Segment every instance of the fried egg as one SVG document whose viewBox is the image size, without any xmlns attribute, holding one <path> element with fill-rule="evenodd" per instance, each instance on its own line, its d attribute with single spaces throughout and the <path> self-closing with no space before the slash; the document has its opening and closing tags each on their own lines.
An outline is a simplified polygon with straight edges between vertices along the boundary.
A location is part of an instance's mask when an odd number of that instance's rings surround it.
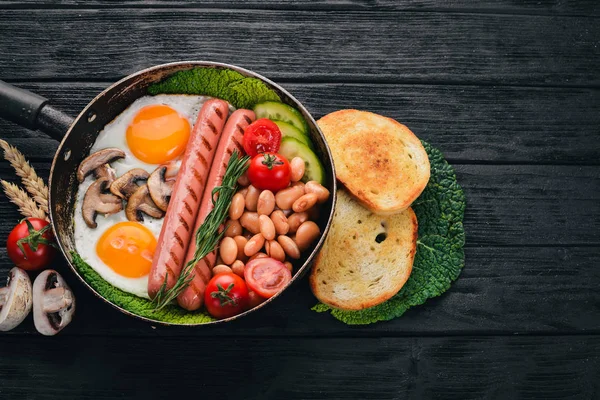
<svg viewBox="0 0 600 400">
<path fill-rule="evenodd" d="M 91 149 L 90 154 L 102 149 L 113 147 L 123 150 L 127 156 L 110 164 L 119 177 L 134 168 L 141 168 L 151 173 L 161 164 L 168 162 L 178 162 L 185 150 L 193 125 L 201 107 L 211 97 L 187 95 L 159 95 L 141 97 L 104 127 Z M 83 219 L 81 209 L 83 198 L 88 188 L 96 178 L 90 174 L 80 185 L 78 189 L 74 220 L 74 235 L 76 250 L 85 261 L 104 279 L 112 285 L 124 291 L 140 297 L 148 298 L 147 287 L 152 260 L 164 219 L 154 219 L 144 214 L 144 222 L 128 221 L 124 210 L 112 215 L 106 216 L 99 213 L 96 217 L 97 227 L 93 229 L 88 227 Z"/>
<path fill-rule="evenodd" d="M 142 168 L 151 173 L 158 165 L 175 160 L 183 154 L 192 128 L 201 107 L 211 97 L 190 95 L 164 95 L 144 96 L 135 101 L 112 121 L 106 125 L 100 133 L 91 149 L 90 154 L 102 149 L 114 147 L 122 150 L 127 154 L 125 158 L 116 161 L 110 164 L 119 176 L 134 168 Z"/>
</svg>

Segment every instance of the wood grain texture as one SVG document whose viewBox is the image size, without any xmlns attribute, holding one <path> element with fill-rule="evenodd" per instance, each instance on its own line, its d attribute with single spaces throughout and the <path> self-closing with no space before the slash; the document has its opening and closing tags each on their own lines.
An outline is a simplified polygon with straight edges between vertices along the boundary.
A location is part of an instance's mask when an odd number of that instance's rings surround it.
<svg viewBox="0 0 600 400">
<path fill-rule="evenodd" d="M 507 246 L 522 245 L 526 246 L 583 245 L 592 246 L 600 244 L 600 167 L 547 166 L 456 165 L 457 179 L 465 191 L 467 202 L 464 222 L 469 246 Z M 15 220 L 19 218 L 14 206 L 4 200 L 0 205 L 0 217 L 4 220 Z M 0 177 L 10 180 L 16 180 L 8 163 L 2 163 L 0 167 Z M 46 179 L 50 166 L 48 162 L 34 164 L 39 175 Z M 10 225 L 1 225 L 0 236 L 9 234 Z"/>
<path fill-rule="evenodd" d="M 420 399 L 566 399 L 591 400 L 600 395 L 597 377 L 600 372 L 600 338 L 596 336 L 554 337 L 493 337 L 358 339 L 291 339 L 281 338 L 234 340 L 216 337 L 203 344 L 183 340 L 128 338 L 99 338 L 3 338 L 0 358 L 11 361 L 0 364 L 3 398 L 44 399 L 77 399 L 122 398 L 135 399 L 176 398 L 196 393 L 208 398 L 279 399 Z M 143 368 L 151 361 L 151 368 Z"/>
<path fill-rule="evenodd" d="M 508 0 L 483 1 L 455 0 L 446 1 L 424 0 L 320 0 L 310 1 L 282 0 L 266 2 L 255 0 L 245 0 L 234 2 L 220 0 L 198 1 L 166 0 L 129 0 L 116 2 L 108 0 L 4 0 L 0 7 L 43 7 L 47 8 L 60 7 L 102 7 L 111 8 L 134 7 L 178 7 L 197 8 L 208 7 L 212 8 L 263 9 L 334 10 L 387 10 L 420 11 L 465 12 L 496 13 L 515 13 L 519 14 L 596 16 L 600 14 L 600 8 L 597 2 L 593 0 L 576 1 L 572 0 L 568 1 L 545 0 L 541 1 L 521 1 L 517 2 Z"/>
<path fill-rule="evenodd" d="M 493 163 L 593 164 L 600 165 L 600 89 L 491 87 L 427 85 L 365 84 L 317 84 L 285 83 L 284 86 L 308 108 L 316 119 L 341 108 L 357 108 L 379 113 L 401 121 L 420 137 L 437 145 L 452 163 L 478 162 Z M 93 98 L 111 83 L 64 82 L 60 83 L 25 83 L 19 82 L 18 86 L 34 91 L 50 99 L 57 107 L 74 116 Z M 18 147 L 29 158 L 47 160 L 56 149 L 57 143 L 38 132 L 33 132 L 0 119 L 0 136 Z"/>
<path fill-rule="evenodd" d="M 202 59 L 227 62 L 247 67 L 276 79 L 301 77 L 306 80 L 337 81 L 425 82 L 545 85 L 600 85 L 597 66 L 600 61 L 600 26 L 595 19 L 582 19 L 563 17 L 429 13 L 384 11 L 380 12 L 345 11 L 317 12 L 287 11 L 190 9 L 88 10 L 6 10 L 0 11 L 0 49 L 11 56 L 0 58 L 0 68 L 2 79 L 112 79 L 155 64 L 186 59 Z"/>
<path fill-rule="evenodd" d="M 596 233 L 600 230 L 600 215 L 596 209 L 600 192 L 600 168 L 594 167 L 509 166 L 463 166 L 456 166 L 458 181 L 464 188 L 467 198 L 467 208 L 465 214 L 465 224 L 468 234 L 468 242 L 472 245 L 511 245 L 519 242 L 525 245 L 556 245 L 565 244 L 572 245 L 583 244 L 592 245 L 597 243 Z"/>
<path fill-rule="evenodd" d="M 219 337 L 302 336 L 349 336 L 362 337 L 385 336 L 492 334 L 600 333 L 600 320 L 597 315 L 600 299 L 596 285 L 600 278 L 600 247 L 587 248 L 483 247 L 466 247 L 466 265 L 459 278 L 447 293 L 407 312 L 401 318 L 372 325 L 348 327 L 327 314 L 314 313 L 309 309 L 317 302 L 310 291 L 307 279 L 302 279 L 273 304 L 257 313 L 220 327 L 183 328 L 155 326 L 123 315 L 91 294 L 77 279 L 62 260 L 58 260 L 52 265 L 63 275 L 74 291 L 78 302 L 76 319 L 61 335 L 152 336 L 168 337 L 175 336 Z M 24 323 L 4 336 L 37 335 L 30 316 Z M 0 279 L 4 279 L 12 265 L 4 249 L 0 249 Z"/>
</svg>

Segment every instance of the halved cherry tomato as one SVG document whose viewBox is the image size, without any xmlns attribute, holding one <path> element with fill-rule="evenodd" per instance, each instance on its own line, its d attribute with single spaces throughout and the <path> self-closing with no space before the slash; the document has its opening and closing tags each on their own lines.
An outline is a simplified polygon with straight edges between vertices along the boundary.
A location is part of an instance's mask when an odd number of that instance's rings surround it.
<svg viewBox="0 0 600 400">
<path fill-rule="evenodd" d="M 230 317 L 241 313 L 248 309 L 249 301 L 249 295 L 247 286 L 243 279 L 234 273 L 221 273 L 213 277 L 209 282 L 205 291 L 204 300 L 207 311 L 213 316 L 220 319 Z"/>
<path fill-rule="evenodd" d="M 7 244 L 7 251 L 8 255 L 15 265 L 25 270 L 31 271 L 41 269 L 48 266 L 54 257 L 56 253 L 54 238 L 49 222 L 45 220 L 37 218 L 28 218 L 23 220 L 13 228 L 8 237 Z"/>
<path fill-rule="evenodd" d="M 247 174 L 250 181 L 254 187 L 263 190 L 270 190 L 275 192 L 288 186 L 291 178 L 291 168 L 287 159 L 279 154 L 267 152 L 267 153 L 259 154 L 253 157 L 250 163 Z"/>
<path fill-rule="evenodd" d="M 246 153 L 252 157 L 260 153 L 269 152 L 277 152 L 280 146 L 282 134 L 278 126 L 270 120 L 266 118 L 261 118 L 246 127 L 244 134 L 243 146 Z"/>
<path fill-rule="evenodd" d="M 291 280 L 291 273 L 282 262 L 269 257 L 257 258 L 247 263 L 244 270 L 244 276 L 248 287 L 262 297 L 269 298 L 273 296 L 283 289 L 287 283 Z"/>
</svg>

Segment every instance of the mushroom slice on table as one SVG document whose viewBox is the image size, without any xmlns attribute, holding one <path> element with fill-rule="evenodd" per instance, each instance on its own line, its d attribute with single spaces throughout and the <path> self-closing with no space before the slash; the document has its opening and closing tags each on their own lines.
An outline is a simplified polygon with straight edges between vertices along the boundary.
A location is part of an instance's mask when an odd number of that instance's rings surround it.
<svg viewBox="0 0 600 400">
<path fill-rule="evenodd" d="M 139 187 L 138 182 L 143 180 L 147 180 L 150 175 L 147 171 L 141 168 L 134 168 L 112 182 L 110 186 L 110 192 L 119 197 L 124 199 L 128 199 Z"/>
<path fill-rule="evenodd" d="M 32 309 L 32 284 L 26 272 L 18 267 L 15 267 L 10 270 L 6 287 L 0 289 L 0 331 L 8 331 L 19 325 L 26 317 Z"/>
<path fill-rule="evenodd" d="M 71 290 L 59 273 L 54 270 L 44 270 L 35 280 L 33 286 L 33 312 L 34 324 L 38 332 L 44 335 L 49 336 L 55 335 L 71 322 L 75 309 L 75 299 Z"/>
<path fill-rule="evenodd" d="M 116 213 L 122 210 L 123 208 L 122 200 L 118 197 L 108 191 L 110 183 L 106 178 L 100 178 L 91 184 L 84 195 L 82 210 L 83 219 L 90 228 L 96 228 L 97 224 L 95 220 L 97 214 L 100 213 L 107 215 Z"/>
<path fill-rule="evenodd" d="M 129 198 L 125 211 L 128 220 L 142 222 L 144 221 L 143 214 L 144 213 L 154 218 L 161 218 L 164 216 L 164 212 L 160 209 L 159 209 L 150 196 L 149 193 L 148 185 L 144 184 L 137 189 Z"/>
<path fill-rule="evenodd" d="M 105 171 L 102 170 L 106 168 L 105 165 L 116 159 L 125 157 L 125 153 L 121 150 L 117 148 L 109 148 L 100 150 L 90 155 L 81 162 L 77 171 L 77 178 L 80 183 L 84 180 L 86 176 L 93 172 L 97 175 L 98 178 L 105 177 Z"/>
<path fill-rule="evenodd" d="M 159 166 L 150 176 L 147 182 L 149 189 L 150 196 L 158 208 L 166 212 L 176 178 L 179 171 L 179 165 L 173 163 Z"/>
</svg>

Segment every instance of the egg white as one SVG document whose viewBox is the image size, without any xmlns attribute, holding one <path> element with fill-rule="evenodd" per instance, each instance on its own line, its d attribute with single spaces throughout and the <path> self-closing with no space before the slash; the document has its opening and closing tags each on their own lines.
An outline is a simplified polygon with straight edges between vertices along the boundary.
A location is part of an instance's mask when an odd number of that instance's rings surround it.
<svg viewBox="0 0 600 400">
<path fill-rule="evenodd" d="M 148 164 L 136 158 L 128 147 L 126 139 L 127 128 L 139 110 L 145 106 L 161 104 L 170 106 L 180 114 L 188 119 L 192 128 L 202 105 L 211 97 L 188 95 L 164 95 L 145 96 L 138 99 L 112 121 L 106 125 L 100 133 L 91 149 L 90 154 L 102 149 L 112 147 L 119 148 L 125 152 L 126 157 L 110 164 L 116 170 L 116 175 L 120 176 L 134 168 L 142 168 L 150 173 L 156 169 L 157 164 Z M 148 282 L 148 276 L 136 278 L 131 278 L 120 275 L 105 264 L 98 256 L 96 252 L 96 246 L 99 239 L 106 230 L 117 223 L 128 221 L 124 210 L 110 216 L 96 215 L 97 228 L 92 229 L 87 226 L 82 216 L 81 207 L 86 190 L 96 179 L 92 176 L 88 176 L 78 189 L 74 220 L 74 236 L 76 249 L 80 256 L 104 279 L 112 285 L 122 290 L 140 297 L 148 298 L 147 286 Z M 144 214 L 144 220 L 142 224 L 150 230 L 157 240 L 161 231 L 164 219 L 154 219 Z"/>
</svg>

